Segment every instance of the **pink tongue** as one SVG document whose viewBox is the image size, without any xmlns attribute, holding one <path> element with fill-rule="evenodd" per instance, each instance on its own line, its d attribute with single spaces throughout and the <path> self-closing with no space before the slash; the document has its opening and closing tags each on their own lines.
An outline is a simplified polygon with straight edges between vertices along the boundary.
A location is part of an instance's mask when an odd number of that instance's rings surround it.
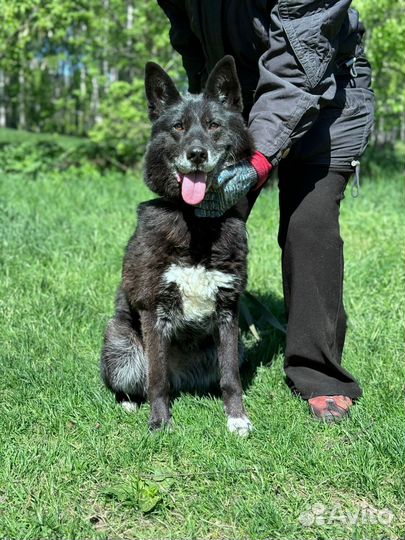
<svg viewBox="0 0 405 540">
<path fill-rule="evenodd" d="M 183 200 L 187 203 L 191 205 L 197 205 L 202 202 L 204 198 L 206 189 L 206 174 L 202 172 L 191 172 L 184 175 L 182 181 L 182 186 L 181 191 Z"/>
</svg>

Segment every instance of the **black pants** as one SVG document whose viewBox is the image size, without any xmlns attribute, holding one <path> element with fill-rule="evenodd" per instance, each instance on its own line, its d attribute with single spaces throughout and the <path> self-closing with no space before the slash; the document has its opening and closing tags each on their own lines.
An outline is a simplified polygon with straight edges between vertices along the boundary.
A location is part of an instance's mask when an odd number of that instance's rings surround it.
<svg viewBox="0 0 405 540">
<path fill-rule="evenodd" d="M 285 372 L 291 388 L 305 399 L 321 395 L 343 395 L 353 398 L 361 397 L 362 392 L 357 382 L 350 373 L 341 366 L 342 353 L 346 334 L 346 316 L 343 304 L 343 244 L 339 229 L 339 215 L 340 205 L 350 173 L 334 172 L 327 167 L 284 161 L 279 168 L 279 185 L 280 219 L 278 240 L 282 251 L 282 272 L 285 304 L 288 316 L 288 325 L 285 356 Z"/>
</svg>

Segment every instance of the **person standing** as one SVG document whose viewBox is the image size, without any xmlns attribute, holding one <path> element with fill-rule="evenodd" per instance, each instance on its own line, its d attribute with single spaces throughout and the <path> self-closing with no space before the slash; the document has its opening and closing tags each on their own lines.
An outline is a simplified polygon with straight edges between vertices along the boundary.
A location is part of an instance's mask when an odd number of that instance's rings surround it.
<svg viewBox="0 0 405 540">
<path fill-rule="evenodd" d="M 244 102 L 243 114 L 247 122 L 257 150 L 250 163 L 244 162 L 223 170 L 218 178 L 219 188 L 208 195 L 196 211 L 203 217 L 220 216 L 240 198 L 247 196 L 249 213 L 271 171 L 278 167 L 280 217 L 278 239 L 282 252 L 283 289 L 288 318 L 284 369 L 291 388 L 307 401 L 314 416 L 325 421 L 336 421 L 347 416 L 354 400 L 361 396 L 362 391 L 357 381 L 341 364 L 346 331 L 346 315 L 343 303 L 343 244 L 339 228 L 339 210 L 349 178 L 355 171 L 357 183 L 359 160 L 367 145 L 374 118 L 374 96 L 371 87 L 371 70 L 362 47 L 364 30 L 356 10 L 350 8 L 351 0 L 317 3 L 307 0 L 157 0 L 170 22 L 170 41 L 182 57 L 191 93 L 199 93 L 203 88 L 209 72 L 224 55 L 231 54 L 235 60 Z"/>
</svg>

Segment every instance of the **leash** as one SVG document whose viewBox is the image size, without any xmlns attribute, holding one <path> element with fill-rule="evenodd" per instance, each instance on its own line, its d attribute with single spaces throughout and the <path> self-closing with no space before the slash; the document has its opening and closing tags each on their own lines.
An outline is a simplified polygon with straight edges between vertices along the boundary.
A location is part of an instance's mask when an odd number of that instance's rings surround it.
<svg viewBox="0 0 405 540">
<path fill-rule="evenodd" d="M 260 340 L 253 317 L 245 300 L 247 300 L 256 308 L 260 315 L 258 322 L 259 324 L 264 322 L 286 335 L 286 326 L 281 323 L 268 307 L 261 302 L 258 298 L 246 290 L 241 299 L 241 313 L 244 318 L 249 329 L 257 341 Z"/>
</svg>

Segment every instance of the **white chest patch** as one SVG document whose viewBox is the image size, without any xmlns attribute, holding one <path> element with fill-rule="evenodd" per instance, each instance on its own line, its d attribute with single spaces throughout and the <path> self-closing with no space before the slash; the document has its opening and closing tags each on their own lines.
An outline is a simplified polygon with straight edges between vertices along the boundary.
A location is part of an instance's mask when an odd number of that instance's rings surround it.
<svg viewBox="0 0 405 540">
<path fill-rule="evenodd" d="M 236 276 L 216 270 L 207 270 L 202 265 L 192 266 L 184 266 L 173 264 L 164 272 L 163 279 L 165 284 L 175 283 L 178 287 L 182 297 L 184 317 L 189 321 L 195 321 L 200 320 L 212 314 L 215 309 L 216 296 L 219 288 L 226 288 L 231 289 L 235 282 Z"/>
</svg>

